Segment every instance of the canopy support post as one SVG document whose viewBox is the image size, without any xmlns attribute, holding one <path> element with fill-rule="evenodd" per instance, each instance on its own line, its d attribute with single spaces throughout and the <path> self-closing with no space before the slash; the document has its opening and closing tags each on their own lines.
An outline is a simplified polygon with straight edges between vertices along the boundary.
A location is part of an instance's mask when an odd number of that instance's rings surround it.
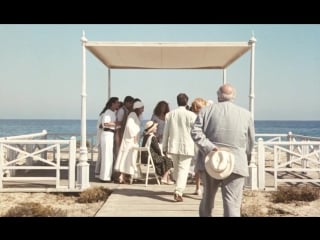
<svg viewBox="0 0 320 240">
<path fill-rule="evenodd" d="M 226 69 L 223 69 L 223 84 L 226 84 L 227 82 L 227 73 Z"/>
<path fill-rule="evenodd" d="M 253 34 L 250 40 L 249 41 L 249 45 L 251 45 L 251 54 L 250 75 L 250 85 L 249 106 L 249 110 L 251 113 L 252 119 L 254 122 L 254 70 L 255 50 L 255 44 L 256 40 Z M 249 166 L 249 177 L 245 180 L 247 180 L 247 185 L 249 185 L 251 190 L 256 190 L 258 185 L 258 173 L 256 157 L 256 152 L 253 150 L 251 153 L 251 162 Z"/>
<path fill-rule="evenodd" d="M 79 162 L 77 165 L 77 185 L 80 189 L 84 189 L 90 187 L 89 180 L 89 165 L 87 161 L 88 159 L 88 153 L 86 143 L 87 143 L 86 138 L 86 95 L 87 97 L 86 90 L 86 50 L 85 45 L 88 40 L 87 40 L 85 36 L 85 32 L 83 30 L 83 34 L 81 38 L 82 46 L 82 81 L 81 104 L 81 140 L 80 153 Z"/>
<path fill-rule="evenodd" d="M 111 70 L 112 69 L 108 68 L 108 95 L 107 93 L 108 99 L 106 100 L 109 100 L 111 96 Z"/>
<path fill-rule="evenodd" d="M 254 96 L 255 98 L 254 91 L 254 70 L 255 64 L 254 66 L 255 60 L 255 47 L 256 39 L 253 34 L 250 40 L 249 39 L 249 43 L 251 46 L 251 56 L 250 73 L 250 85 L 249 106 L 249 110 L 251 113 L 253 121 L 254 119 Z"/>
</svg>

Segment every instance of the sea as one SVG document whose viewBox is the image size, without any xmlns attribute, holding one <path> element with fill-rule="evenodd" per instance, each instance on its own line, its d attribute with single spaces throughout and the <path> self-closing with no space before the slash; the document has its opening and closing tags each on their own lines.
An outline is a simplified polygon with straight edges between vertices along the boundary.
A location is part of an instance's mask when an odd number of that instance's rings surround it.
<svg viewBox="0 0 320 240">
<path fill-rule="evenodd" d="M 38 133 L 45 129 L 49 133 L 61 133 L 73 135 L 74 134 L 80 135 L 81 129 L 81 120 L 57 120 L 35 119 L 0 119 L 0 137 L 4 137 L 11 136 L 21 135 L 33 133 Z M 289 132 L 300 135 L 315 137 L 320 137 L 320 121 L 297 121 L 289 120 L 291 121 L 277 120 L 255 120 L 255 129 L 256 133 L 263 133 L 286 134 Z M 96 128 L 97 120 L 87 120 L 87 134 L 96 134 Z M 142 121 L 142 126 L 143 126 L 146 121 Z"/>
</svg>

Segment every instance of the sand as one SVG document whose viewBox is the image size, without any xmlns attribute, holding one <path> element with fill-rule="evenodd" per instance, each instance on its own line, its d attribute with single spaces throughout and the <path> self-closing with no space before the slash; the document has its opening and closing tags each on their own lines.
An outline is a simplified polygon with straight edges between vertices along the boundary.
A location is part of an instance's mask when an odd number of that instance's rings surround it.
<svg viewBox="0 0 320 240">
<path fill-rule="evenodd" d="M 0 193 L 0 216 L 2 216 L 12 207 L 16 207 L 19 203 L 28 202 L 37 202 L 47 206 L 49 206 L 67 211 L 67 217 L 94 217 L 96 213 L 104 203 L 102 201 L 95 203 L 76 203 L 77 196 L 67 196 L 62 194 L 38 193 Z M 242 205 L 242 212 L 247 214 L 246 216 L 305 216 L 320 216 L 320 199 L 312 202 L 297 202 L 285 204 L 283 203 L 279 203 L 275 204 L 270 201 L 270 192 L 262 191 L 251 191 L 245 190 Z"/>
</svg>

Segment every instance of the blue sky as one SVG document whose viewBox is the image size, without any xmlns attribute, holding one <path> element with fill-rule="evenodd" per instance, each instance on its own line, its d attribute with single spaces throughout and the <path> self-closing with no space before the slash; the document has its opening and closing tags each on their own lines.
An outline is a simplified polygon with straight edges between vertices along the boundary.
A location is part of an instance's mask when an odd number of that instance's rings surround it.
<svg viewBox="0 0 320 240">
<path fill-rule="evenodd" d="M 320 46 L 320 25 L 314 24 L 309 25 L 299 24 L 286 25 L 280 24 L 218 24 L 138 25 L 113 24 L 93 25 L 72 24 L 28 25 L 10 25 L 1 24 L 0 29 L 0 103 L 0 119 L 80 119 L 81 109 L 82 50 L 80 39 L 84 30 L 89 41 L 127 41 L 182 42 L 204 41 L 209 42 L 247 42 L 250 38 L 253 30 L 256 38 L 255 85 L 255 120 L 320 120 Z M 171 109 L 177 108 L 176 95 L 184 91 L 189 97 L 189 103 L 197 96 L 216 101 L 216 91 L 222 82 L 222 70 L 112 70 L 112 96 L 117 96 L 122 100 L 127 94 L 142 99 L 145 105 L 144 119 L 150 118 L 153 108 L 159 100 L 167 100 Z M 107 99 L 107 68 L 87 50 L 87 119 L 96 119 Z M 228 68 L 227 80 L 237 88 L 236 103 L 246 108 L 249 106 L 249 81 L 250 51 Z"/>
</svg>

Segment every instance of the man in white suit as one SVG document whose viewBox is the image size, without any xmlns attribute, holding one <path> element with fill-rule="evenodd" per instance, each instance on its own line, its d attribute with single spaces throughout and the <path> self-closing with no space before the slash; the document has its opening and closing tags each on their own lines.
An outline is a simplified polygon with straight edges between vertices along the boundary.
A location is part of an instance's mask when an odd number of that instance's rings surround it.
<svg viewBox="0 0 320 240">
<path fill-rule="evenodd" d="M 229 84 L 223 84 L 217 92 L 218 98 L 218 103 L 206 107 L 201 110 L 191 130 L 191 136 L 199 148 L 202 155 L 195 164 L 201 172 L 201 176 L 204 190 L 202 199 L 200 203 L 199 214 L 202 218 L 210 216 L 214 205 L 215 196 L 219 186 L 221 186 L 224 211 L 224 216 L 240 216 L 240 212 L 243 190 L 245 179 L 249 174 L 248 165 L 251 159 L 251 152 L 253 148 L 255 135 L 253 119 L 250 112 L 243 108 L 236 105 L 232 102 L 235 97 L 235 89 Z M 234 166 L 231 175 L 224 179 L 216 179 L 210 176 L 205 169 L 205 156 L 212 151 L 216 151 L 222 147 L 228 147 L 230 152 L 234 154 Z"/>
<path fill-rule="evenodd" d="M 190 133 L 191 129 L 197 115 L 186 108 L 188 101 L 188 96 L 184 93 L 180 93 L 177 97 L 178 108 L 166 114 L 165 121 L 165 125 L 163 135 L 163 139 L 162 146 L 164 155 L 169 154 L 173 161 L 174 170 L 173 175 L 176 182 L 174 193 L 174 200 L 177 202 L 182 202 L 183 200 L 182 196 L 186 186 L 187 182 L 188 174 L 192 158 L 195 153 L 195 145 Z"/>
</svg>

